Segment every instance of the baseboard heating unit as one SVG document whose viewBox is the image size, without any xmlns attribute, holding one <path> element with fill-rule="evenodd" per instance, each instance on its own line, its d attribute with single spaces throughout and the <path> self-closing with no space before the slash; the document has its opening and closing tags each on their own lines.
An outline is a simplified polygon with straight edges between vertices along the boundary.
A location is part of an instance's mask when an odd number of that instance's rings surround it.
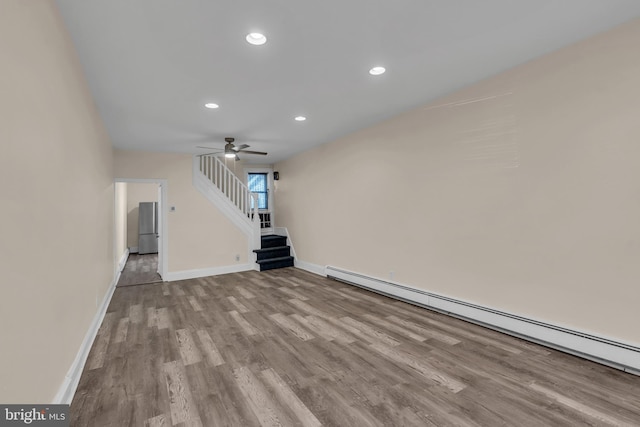
<svg viewBox="0 0 640 427">
<path fill-rule="evenodd" d="M 327 265 L 324 272 L 327 277 L 421 307 L 448 315 L 523 339 L 619 369 L 640 376 L 640 347 L 527 318 L 459 300 L 431 293 L 424 290 L 382 280 Z"/>
</svg>

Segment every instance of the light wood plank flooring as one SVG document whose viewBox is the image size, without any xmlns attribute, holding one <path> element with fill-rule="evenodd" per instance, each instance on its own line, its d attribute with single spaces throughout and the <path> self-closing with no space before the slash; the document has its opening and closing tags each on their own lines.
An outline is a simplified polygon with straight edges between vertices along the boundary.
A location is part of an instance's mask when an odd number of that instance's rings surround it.
<svg viewBox="0 0 640 427">
<path fill-rule="evenodd" d="M 117 287 L 129 286 L 152 283 L 161 282 L 162 280 L 161 276 L 157 273 L 158 267 L 158 254 L 146 254 L 142 255 L 136 254 L 130 254 L 123 270 L 117 284 Z"/>
<path fill-rule="evenodd" d="M 71 407 L 71 425 L 76 426 L 433 426 L 640 426 L 640 377 L 632 375 L 533 344 L 293 268 L 263 272 L 248 272 L 178 282 L 117 288 L 93 346 Z"/>
</svg>

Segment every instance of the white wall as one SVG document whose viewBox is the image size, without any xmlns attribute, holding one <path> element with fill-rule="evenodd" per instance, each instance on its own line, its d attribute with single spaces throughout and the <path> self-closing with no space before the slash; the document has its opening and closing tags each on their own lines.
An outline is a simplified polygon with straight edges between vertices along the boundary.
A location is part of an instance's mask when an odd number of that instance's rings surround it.
<svg viewBox="0 0 640 427">
<path fill-rule="evenodd" d="M 332 265 L 387 280 L 392 270 L 395 281 L 516 314 L 583 331 L 639 344 L 638 315 L 640 272 L 640 119 L 640 57 L 637 53 L 640 36 L 640 21 L 636 20 L 614 30 L 546 56 L 462 90 L 446 98 L 274 165 L 281 175 L 276 202 L 277 225 L 288 227 L 299 259 L 319 265 Z"/>
<path fill-rule="evenodd" d="M 114 193 L 111 144 L 95 108 L 71 42 L 52 1 L 1 0 L 0 5 L 0 172 L 0 268 L 2 272 L 0 306 L 0 403 L 48 403 L 52 401 L 71 366 L 97 310 L 97 302 L 102 300 L 114 278 Z"/>
<path fill-rule="evenodd" d="M 127 183 L 119 182 L 114 184 L 115 194 L 115 216 L 114 220 L 115 234 L 115 261 L 119 262 L 127 250 L 127 196 Z"/>
</svg>

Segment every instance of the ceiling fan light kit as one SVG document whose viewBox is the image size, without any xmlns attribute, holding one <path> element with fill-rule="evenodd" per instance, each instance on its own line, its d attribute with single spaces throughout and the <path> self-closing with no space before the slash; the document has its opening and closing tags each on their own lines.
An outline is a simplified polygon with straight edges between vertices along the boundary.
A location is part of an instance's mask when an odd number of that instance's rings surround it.
<svg viewBox="0 0 640 427">
<path fill-rule="evenodd" d="M 224 149 L 207 147 L 203 146 L 196 147 L 209 150 L 215 150 L 212 154 L 219 154 L 214 152 L 216 151 L 223 153 L 225 158 L 235 158 L 236 161 L 239 160 L 238 153 L 257 155 L 267 155 L 268 153 L 259 151 L 245 150 L 251 146 L 245 144 L 237 145 L 239 146 L 234 145 L 235 138 L 231 137 L 226 137 Z"/>
</svg>

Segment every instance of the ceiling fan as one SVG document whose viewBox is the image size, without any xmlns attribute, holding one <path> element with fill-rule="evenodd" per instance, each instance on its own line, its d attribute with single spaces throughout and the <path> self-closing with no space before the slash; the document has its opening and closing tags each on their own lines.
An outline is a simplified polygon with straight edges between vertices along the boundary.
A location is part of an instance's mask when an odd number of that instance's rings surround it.
<svg viewBox="0 0 640 427">
<path fill-rule="evenodd" d="M 196 147 L 199 148 L 206 149 L 215 151 L 209 154 L 216 154 L 224 152 L 225 158 L 235 158 L 236 161 L 239 160 L 238 153 L 258 155 L 266 155 L 269 153 L 258 151 L 247 150 L 250 146 L 246 144 L 237 145 L 239 146 L 234 145 L 235 138 L 231 137 L 227 137 L 224 139 L 226 143 L 223 149 L 200 146 Z"/>
</svg>

